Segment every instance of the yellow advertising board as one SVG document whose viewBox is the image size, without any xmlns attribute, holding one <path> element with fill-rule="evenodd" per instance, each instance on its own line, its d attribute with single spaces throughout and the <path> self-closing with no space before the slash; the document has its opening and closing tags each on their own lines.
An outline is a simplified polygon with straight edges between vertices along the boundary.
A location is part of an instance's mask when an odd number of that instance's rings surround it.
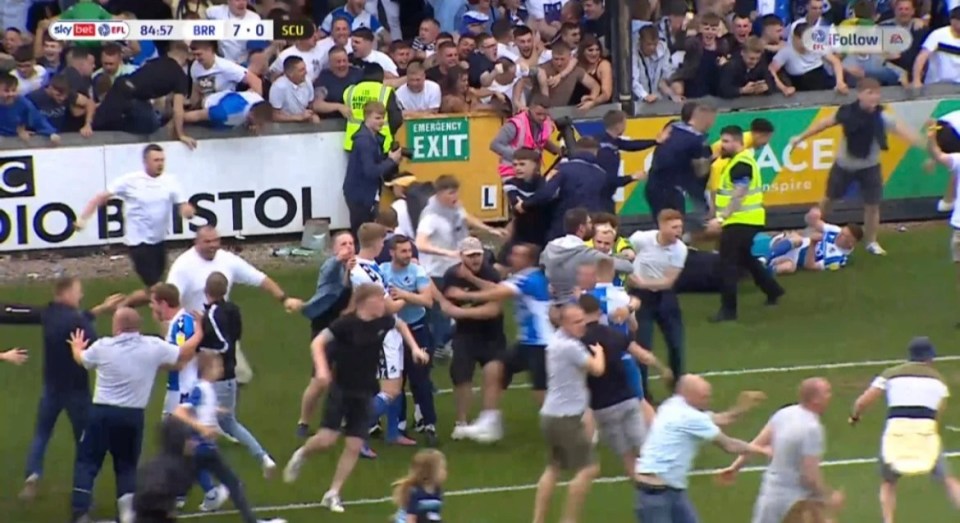
<svg viewBox="0 0 960 523">
<path fill-rule="evenodd" d="M 421 182 L 432 181 L 444 174 L 454 175 L 460 182 L 460 199 L 467 212 L 485 221 L 501 221 L 507 218 L 498 170 L 498 156 L 489 150 L 490 143 L 502 125 L 502 119 L 499 115 L 478 113 L 474 114 L 449 114 L 411 118 L 405 121 L 398 134 L 398 142 L 413 157 L 403 159 L 400 169 L 411 173 Z M 393 198 L 389 191 L 384 191 L 385 198 L 380 205 L 388 205 Z"/>
</svg>

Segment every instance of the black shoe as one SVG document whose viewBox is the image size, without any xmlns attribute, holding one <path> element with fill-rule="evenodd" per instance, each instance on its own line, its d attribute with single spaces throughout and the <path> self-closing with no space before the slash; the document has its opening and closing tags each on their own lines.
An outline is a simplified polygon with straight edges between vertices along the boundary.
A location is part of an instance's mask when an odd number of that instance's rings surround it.
<svg viewBox="0 0 960 523">
<path fill-rule="evenodd" d="M 426 426 L 423 431 L 425 445 L 430 448 L 438 448 L 439 442 L 434 426 Z"/>
<path fill-rule="evenodd" d="M 297 437 L 301 439 L 307 439 L 309 436 L 309 425 L 302 423 L 297 423 L 296 433 Z"/>
<path fill-rule="evenodd" d="M 768 295 L 765 304 L 767 306 L 777 306 L 779 299 L 783 297 L 786 291 L 780 290 L 779 292 L 772 295 Z"/>
<path fill-rule="evenodd" d="M 418 420 L 417 419 L 414 427 L 414 431 L 418 433 L 423 433 L 426 429 L 427 431 L 427 427 L 422 419 Z"/>
<path fill-rule="evenodd" d="M 369 434 L 370 438 L 379 439 L 383 437 L 383 431 L 381 426 L 379 422 L 375 425 L 369 429 Z"/>
<path fill-rule="evenodd" d="M 738 320 L 736 314 L 727 313 L 727 312 L 722 311 L 708 318 L 708 321 L 712 323 L 718 323 Z"/>
</svg>

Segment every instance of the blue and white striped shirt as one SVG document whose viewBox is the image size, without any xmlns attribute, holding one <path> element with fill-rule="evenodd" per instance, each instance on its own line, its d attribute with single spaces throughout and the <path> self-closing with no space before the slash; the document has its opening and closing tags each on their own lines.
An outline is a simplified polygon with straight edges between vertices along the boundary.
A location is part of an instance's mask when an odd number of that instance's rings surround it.
<svg viewBox="0 0 960 523">
<path fill-rule="evenodd" d="M 166 339 L 167 343 L 180 347 L 195 333 L 195 320 L 186 310 L 180 309 L 170 321 Z M 180 371 L 172 370 L 168 372 L 167 390 L 187 394 L 191 392 L 198 378 L 197 364 L 195 358 Z"/>
<path fill-rule="evenodd" d="M 611 323 L 609 315 L 618 309 L 628 307 L 630 302 L 630 297 L 624 288 L 610 283 L 598 283 L 595 288 L 588 292 L 600 301 L 601 311 L 601 323 L 605 325 L 610 325 L 625 334 L 629 335 L 629 327 L 627 322 L 616 324 Z"/>
<path fill-rule="evenodd" d="M 516 319 L 518 343 L 525 345 L 546 346 L 553 334 L 553 328 L 549 318 L 549 313 L 551 305 L 548 280 L 543 270 L 536 268 L 527 268 L 516 273 L 502 283 L 511 288 L 516 296 Z"/>
<path fill-rule="evenodd" d="M 820 269 L 826 269 L 834 266 L 839 267 L 843 267 L 847 264 L 849 256 L 852 252 L 852 249 L 844 249 L 835 244 L 842 231 L 841 227 L 831 224 L 824 224 L 823 229 L 823 236 L 820 242 L 816 246 L 814 255 L 816 263 Z"/>
</svg>

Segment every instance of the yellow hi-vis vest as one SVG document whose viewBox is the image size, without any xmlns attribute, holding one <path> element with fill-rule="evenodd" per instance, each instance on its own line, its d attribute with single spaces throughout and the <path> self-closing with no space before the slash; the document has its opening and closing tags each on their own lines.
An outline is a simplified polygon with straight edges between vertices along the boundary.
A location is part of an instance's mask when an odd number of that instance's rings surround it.
<svg viewBox="0 0 960 523">
<path fill-rule="evenodd" d="M 742 201 L 739 209 L 723 221 L 723 226 L 738 224 L 761 226 L 765 226 L 765 210 L 763 204 L 762 179 L 760 169 L 754 157 L 754 151 L 750 149 L 745 149 L 733 157 L 727 164 L 721 174 L 716 193 L 715 205 L 718 215 L 730 204 L 734 193 L 734 185 L 730 176 L 733 167 L 739 163 L 744 163 L 750 166 L 752 170 L 752 174 L 748 189 Z"/>
<path fill-rule="evenodd" d="M 349 87 L 344 93 L 343 102 L 352 113 L 346 124 L 344 146 L 345 151 L 352 151 L 354 134 L 360 129 L 364 122 L 364 106 L 371 101 L 378 101 L 386 107 L 392 88 L 379 82 L 365 81 Z M 380 133 L 385 137 L 384 146 L 384 151 L 389 153 L 393 140 L 387 115 Z"/>
</svg>

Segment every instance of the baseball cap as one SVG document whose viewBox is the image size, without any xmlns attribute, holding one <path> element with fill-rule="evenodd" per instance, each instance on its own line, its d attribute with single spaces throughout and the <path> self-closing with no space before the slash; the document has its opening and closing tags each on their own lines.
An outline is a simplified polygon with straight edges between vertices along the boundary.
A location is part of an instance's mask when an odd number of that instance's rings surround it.
<svg viewBox="0 0 960 523">
<path fill-rule="evenodd" d="M 406 174 L 397 177 L 391 180 L 385 182 L 384 185 L 388 187 L 396 186 L 403 187 L 408 187 L 416 181 L 416 177 L 411 174 Z"/>
<path fill-rule="evenodd" d="M 936 356 L 935 350 L 929 338 L 924 336 L 912 339 L 908 346 L 909 360 L 916 362 L 925 362 L 933 360 Z"/>
<path fill-rule="evenodd" d="M 482 243 L 477 237 L 467 237 L 459 243 L 459 252 L 464 255 L 481 254 L 485 251 L 484 250 Z"/>
</svg>

